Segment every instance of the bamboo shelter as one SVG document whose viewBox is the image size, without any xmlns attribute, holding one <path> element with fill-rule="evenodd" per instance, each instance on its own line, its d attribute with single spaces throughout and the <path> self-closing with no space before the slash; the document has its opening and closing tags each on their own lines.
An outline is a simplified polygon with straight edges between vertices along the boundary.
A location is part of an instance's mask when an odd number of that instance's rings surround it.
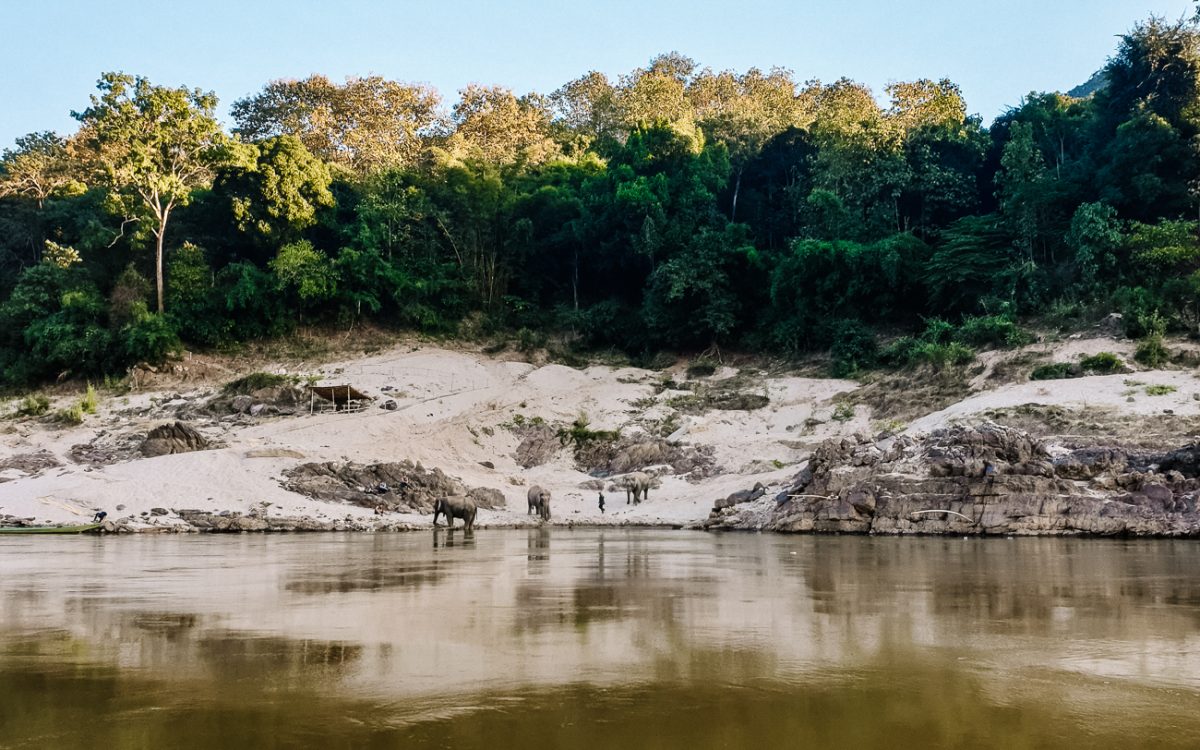
<svg viewBox="0 0 1200 750">
<path fill-rule="evenodd" d="M 337 411 L 359 411 L 366 408 L 372 398 L 348 384 L 343 385 L 320 385 L 308 386 L 310 397 L 310 414 L 320 411 L 332 410 Z"/>
</svg>

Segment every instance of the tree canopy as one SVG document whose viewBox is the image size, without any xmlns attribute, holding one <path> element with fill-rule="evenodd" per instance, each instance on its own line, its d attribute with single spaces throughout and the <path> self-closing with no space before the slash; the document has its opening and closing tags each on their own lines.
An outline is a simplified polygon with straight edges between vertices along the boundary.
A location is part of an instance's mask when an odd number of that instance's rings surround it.
<svg viewBox="0 0 1200 750">
<path fill-rule="evenodd" d="M 446 103 L 431 87 L 370 76 L 335 82 L 321 75 L 272 82 L 232 105 L 234 128 L 227 133 L 216 119 L 216 95 L 121 73 L 104 73 L 73 134 L 31 133 L 0 154 L 0 382 L 16 383 L 63 375 L 112 372 L 187 344 L 207 347 L 285 333 L 301 323 L 352 327 L 357 320 L 445 334 L 555 336 L 567 347 L 614 347 L 640 358 L 661 349 L 736 347 L 791 355 L 830 348 L 839 372 L 921 356 L 954 362 L 951 346 L 1013 340 L 1021 316 L 1123 312 L 1129 333 L 1200 327 L 1200 34 L 1195 21 L 1150 18 L 1131 27 L 1092 82 L 1074 93 L 1033 92 L 989 125 L 973 114 L 954 81 L 932 78 L 895 81 L 879 93 L 852 79 L 806 80 L 786 69 L 713 70 L 676 51 L 620 76 L 589 71 L 546 94 L 472 83 Z"/>
</svg>

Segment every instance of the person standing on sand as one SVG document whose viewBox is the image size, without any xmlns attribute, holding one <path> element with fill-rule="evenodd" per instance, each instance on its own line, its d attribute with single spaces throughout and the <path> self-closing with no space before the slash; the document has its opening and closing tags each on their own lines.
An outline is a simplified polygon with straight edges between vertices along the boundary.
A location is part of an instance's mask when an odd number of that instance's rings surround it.
<svg viewBox="0 0 1200 750">
<path fill-rule="evenodd" d="M 605 501 L 604 496 L 602 492 L 599 492 L 599 500 L 598 504 L 600 512 L 603 514 L 605 510 Z"/>
</svg>

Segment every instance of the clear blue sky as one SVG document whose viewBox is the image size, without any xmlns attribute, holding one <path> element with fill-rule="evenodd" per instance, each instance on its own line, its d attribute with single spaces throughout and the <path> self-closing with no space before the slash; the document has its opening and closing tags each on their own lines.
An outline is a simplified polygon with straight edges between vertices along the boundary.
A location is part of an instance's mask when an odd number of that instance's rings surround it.
<svg viewBox="0 0 1200 750">
<path fill-rule="evenodd" d="M 783 66 L 793 70 L 798 80 L 850 77 L 880 90 L 888 81 L 948 77 L 962 86 L 970 109 L 989 120 L 1032 90 L 1065 90 L 1087 79 L 1115 48 L 1116 36 L 1152 13 L 1174 19 L 1192 12 L 1192 0 L 773 0 L 658 2 L 653 0 L 441 2 L 337 0 L 257 0 L 192 2 L 115 0 L 0 0 L 0 14 L 7 32 L 0 48 L 0 147 L 8 147 L 16 136 L 36 130 L 74 131 L 69 111 L 85 108 L 99 73 L 110 69 L 141 74 L 158 83 L 204 87 L 219 94 L 223 117 L 231 101 L 257 91 L 267 80 L 323 73 L 334 79 L 370 74 L 435 85 L 449 102 L 466 83 L 502 84 L 519 91 L 549 91 L 592 68 L 613 76 L 642 65 L 658 52 L 677 50 L 714 69 Z"/>
</svg>

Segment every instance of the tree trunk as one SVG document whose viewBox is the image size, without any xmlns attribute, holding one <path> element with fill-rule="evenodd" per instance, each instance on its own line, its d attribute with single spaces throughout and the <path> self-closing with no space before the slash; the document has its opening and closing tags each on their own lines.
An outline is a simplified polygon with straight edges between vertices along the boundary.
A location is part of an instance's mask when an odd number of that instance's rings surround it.
<svg viewBox="0 0 1200 750">
<path fill-rule="evenodd" d="M 730 222 L 736 222 L 736 212 L 737 204 L 740 188 L 740 184 L 742 173 L 742 168 L 737 169 L 734 190 L 732 198 L 731 213 Z"/>
<path fill-rule="evenodd" d="M 164 311 L 164 286 L 163 263 L 164 250 L 165 230 L 166 223 L 164 219 L 159 225 L 156 235 L 156 278 L 157 312 L 161 315 Z"/>
</svg>

